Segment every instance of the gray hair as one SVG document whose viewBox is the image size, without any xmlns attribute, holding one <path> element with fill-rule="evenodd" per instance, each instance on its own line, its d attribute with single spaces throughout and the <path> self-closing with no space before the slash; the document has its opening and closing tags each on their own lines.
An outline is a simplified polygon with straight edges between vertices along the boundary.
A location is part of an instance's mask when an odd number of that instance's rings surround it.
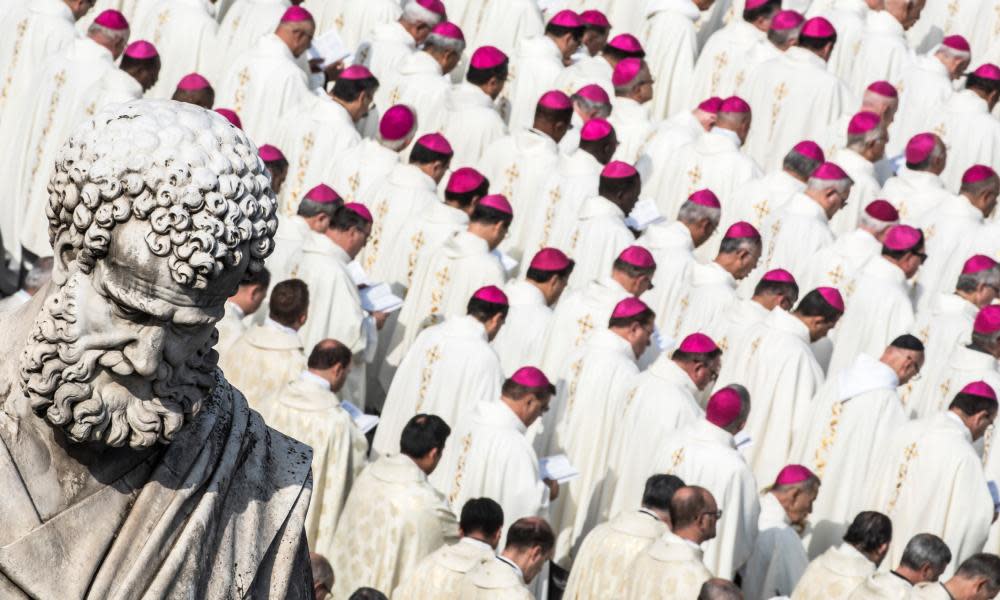
<svg viewBox="0 0 1000 600">
<path fill-rule="evenodd" d="M 898 221 L 888 222 L 879 220 L 869 215 L 866 211 L 862 210 L 858 219 L 858 227 L 866 230 L 876 235 L 880 234 L 898 223 Z"/>
<path fill-rule="evenodd" d="M 744 250 L 751 252 L 762 247 L 762 239 L 758 237 L 757 238 L 749 237 L 741 238 L 723 238 L 720 243 L 719 254 L 729 254 Z"/>
<path fill-rule="evenodd" d="M 50 281 L 52 273 L 54 261 L 52 257 L 45 257 L 37 260 L 25 276 L 24 285 L 24 289 L 31 292 L 35 292 L 45 285 Z"/>
<path fill-rule="evenodd" d="M 971 60 L 971 53 L 969 52 L 962 51 L 943 45 L 938 46 L 934 53 L 935 55 L 940 54 L 949 58 L 953 58 L 961 60 Z"/>
<path fill-rule="evenodd" d="M 976 273 L 965 274 L 961 274 L 958 279 L 956 286 L 956 291 L 971 293 L 976 291 L 979 287 L 984 285 L 994 287 L 1000 289 L 1000 268 L 993 268 L 980 271 Z"/>
<path fill-rule="evenodd" d="M 885 130 L 881 124 L 870 131 L 860 134 L 847 134 L 847 148 L 858 151 L 868 144 L 876 141 L 885 135 Z"/>
<path fill-rule="evenodd" d="M 466 47 L 466 43 L 464 40 L 442 36 L 431 32 L 424 42 L 425 49 L 433 48 L 445 51 L 452 51 L 460 55 L 463 53 Z"/>
<path fill-rule="evenodd" d="M 633 78 L 628 82 L 619 86 L 614 86 L 615 96 L 625 96 L 633 92 L 638 87 L 644 73 L 648 75 L 650 73 L 650 69 L 647 63 L 643 59 L 641 68 Z"/>
<path fill-rule="evenodd" d="M 822 161 L 818 161 L 799 153 L 793 148 L 784 157 L 782 166 L 784 170 L 790 171 L 805 181 L 822 163 Z"/>
<path fill-rule="evenodd" d="M 424 24 L 430 27 L 434 27 L 442 21 L 443 17 L 440 15 L 423 7 L 414 0 L 408 0 L 404 5 L 401 20 L 413 24 Z"/>
<path fill-rule="evenodd" d="M 735 428 L 747 418 L 751 409 L 751 396 L 749 390 L 741 384 L 736 383 L 732 383 L 725 386 L 725 387 L 734 391 L 741 397 L 741 408 L 738 416 L 725 430 L 732 434 L 736 434 L 739 430 Z"/>
<path fill-rule="evenodd" d="M 411 105 L 404 105 L 409 108 L 414 117 L 413 125 L 409 132 L 403 137 L 397 140 L 387 140 L 382 136 L 381 131 L 377 131 L 375 138 L 380 145 L 388 149 L 398 153 L 402 151 L 409 146 L 418 130 L 420 121 L 416 111 Z"/>
<path fill-rule="evenodd" d="M 127 28 L 120 30 L 111 29 L 93 22 L 89 25 L 87 31 L 87 37 L 92 38 L 102 38 L 114 45 L 123 45 L 129 41 L 131 29 Z"/>
<path fill-rule="evenodd" d="M 743 600 L 743 595 L 740 589 L 733 583 L 727 580 L 721 579 L 711 579 L 703 583 L 696 600 Z"/>
<path fill-rule="evenodd" d="M 988 334 L 984 333 L 980 333 L 973 331 L 971 338 L 972 345 L 983 350 L 989 350 L 997 346 L 1000 341 L 1000 331 Z"/>
<path fill-rule="evenodd" d="M 807 182 L 807 190 L 812 191 L 824 191 L 833 188 L 845 195 L 849 193 L 854 181 L 849 176 L 843 179 L 835 180 L 818 179 L 814 177 L 810 177 Z"/>
<path fill-rule="evenodd" d="M 721 209 L 709 207 L 694 203 L 687 199 L 682 205 L 678 212 L 677 220 L 688 225 L 694 224 L 704 219 L 708 219 L 717 226 L 721 218 Z"/>
<path fill-rule="evenodd" d="M 781 30 L 769 29 L 767 33 L 767 38 L 774 46 L 781 47 L 786 45 L 790 42 L 798 39 L 802 28 L 801 26 L 791 29 Z"/>
<path fill-rule="evenodd" d="M 941 538 L 929 533 L 922 533 L 915 536 L 907 543 L 901 559 L 900 564 L 911 569 L 918 570 L 928 565 L 937 570 L 943 570 L 952 559 L 952 554 L 947 545 Z"/>
<path fill-rule="evenodd" d="M 981 553 L 974 555 L 963 562 L 957 570 L 956 576 L 964 579 L 981 578 L 986 579 L 992 592 L 1000 587 L 1000 557 L 993 554 Z"/>
<path fill-rule="evenodd" d="M 607 118 L 612 113 L 612 104 L 598 103 L 581 96 L 574 94 L 571 98 L 574 104 L 586 113 L 599 118 Z"/>
</svg>

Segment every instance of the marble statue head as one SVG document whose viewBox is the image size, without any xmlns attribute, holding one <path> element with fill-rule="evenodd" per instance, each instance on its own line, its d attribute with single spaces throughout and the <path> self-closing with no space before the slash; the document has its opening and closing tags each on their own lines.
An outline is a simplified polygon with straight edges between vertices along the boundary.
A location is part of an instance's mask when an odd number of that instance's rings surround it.
<svg viewBox="0 0 1000 600">
<path fill-rule="evenodd" d="M 225 299 L 234 292 L 247 271 L 258 271 L 273 247 L 276 202 L 254 144 L 220 115 L 186 103 L 142 100 L 110 107 L 79 128 L 60 149 L 48 189 L 47 217 L 55 261 L 53 279 L 19 363 L 24 393 L 33 411 L 75 441 L 139 448 L 170 442 L 186 421 L 195 415 L 216 384 L 215 323 L 223 316 Z"/>
</svg>

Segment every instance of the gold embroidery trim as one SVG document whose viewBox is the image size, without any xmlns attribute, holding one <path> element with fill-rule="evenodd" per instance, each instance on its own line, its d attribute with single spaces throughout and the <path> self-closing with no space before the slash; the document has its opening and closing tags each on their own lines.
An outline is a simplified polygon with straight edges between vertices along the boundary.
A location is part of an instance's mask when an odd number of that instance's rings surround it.
<svg viewBox="0 0 1000 600">
<path fill-rule="evenodd" d="M 66 80 L 66 75 L 65 70 L 61 70 L 54 78 L 56 85 L 50 101 L 50 105 L 46 117 L 45 124 L 43 128 L 34 153 L 34 163 L 32 168 L 30 181 L 33 181 L 41 164 L 42 155 L 44 151 L 44 146 L 53 124 L 54 115 L 60 102 L 61 90 Z"/>
<path fill-rule="evenodd" d="M 836 402 L 833 406 L 831 412 L 831 417 L 827 427 L 825 435 L 816 451 L 814 458 L 814 470 L 821 479 L 827 465 L 827 457 L 831 448 L 835 442 L 843 406 L 843 402 Z"/>
<path fill-rule="evenodd" d="M 917 445 L 915 442 L 907 447 L 904 452 L 904 460 L 900 465 L 897 474 L 897 478 L 893 494 L 887 506 L 886 514 L 891 516 L 900 495 L 901 489 L 905 482 L 910 462 L 918 456 Z"/>
<path fill-rule="evenodd" d="M 458 461 L 451 491 L 448 497 L 449 503 L 454 507 L 461 490 L 461 486 L 466 462 L 471 445 L 471 432 L 463 437 L 462 442 L 462 449 Z"/>
<path fill-rule="evenodd" d="M 5 78 L 3 87 L 0 91 L 0 106 L 4 103 L 8 95 L 10 86 L 13 79 L 13 74 L 18 64 L 24 36 L 27 30 L 28 24 L 28 18 L 24 18 L 18 24 L 16 30 L 16 37 L 10 62 L 7 69 L 7 74 Z"/>
<path fill-rule="evenodd" d="M 438 346 L 434 346 L 427 351 L 425 358 L 426 363 L 421 372 L 420 384 L 418 392 L 418 397 L 415 409 L 416 414 L 420 414 L 423 406 L 430 383 L 433 377 L 433 366 L 440 360 L 441 356 Z"/>
</svg>

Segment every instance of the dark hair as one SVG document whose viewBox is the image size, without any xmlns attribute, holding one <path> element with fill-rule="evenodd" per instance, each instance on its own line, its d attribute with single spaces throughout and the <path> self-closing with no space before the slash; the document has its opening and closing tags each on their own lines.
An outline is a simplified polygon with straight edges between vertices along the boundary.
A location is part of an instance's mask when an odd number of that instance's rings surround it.
<svg viewBox="0 0 1000 600">
<path fill-rule="evenodd" d="M 605 45 L 601 53 L 605 56 L 614 60 L 619 61 L 629 58 L 645 59 L 646 53 L 643 49 L 635 51 L 628 51 L 608 45 Z"/>
<path fill-rule="evenodd" d="M 503 211 L 477 203 L 472 212 L 469 218 L 470 222 L 479 223 L 490 225 L 501 223 L 510 225 L 514 215 Z"/>
<path fill-rule="evenodd" d="M 485 69 L 477 69 L 470 66 L 467 72 L 466 80 L 473 85 L 480 86 L 484 85 L 495 77 L 500 80 L 504 81 L 508 79 L 509 73 L 509 61 L 505 61 L 493 67 Z"/>
<path fill-rule="evenodd" d="M 586 152 L 597 158 L 600 163 L 605 164 L 612 158 L 616 147 L 619 143 L 617 136 L 617 132 L 613 131 L 607 136 L 596 140 L 581 140 L 578 146 L 579 150 Z M 615 148 L 608 148 L 612 143 Z"/>
<path fill-rule="evenodd" d="M 357 229 L 363 232 L 366 227 L 372 224 L 356 212 L 345 207 L 341 206 L 335 212 L 330 222 L 329 227 L 336 231 L 348 231 L 352 229 Z"/>
<path fill-rule="evenodd" d="M 949 405 L 949 410 L 957 409 L 967 416 L 971 417 L 984 411 L 993 414 L 998 413 L 998 403 L 995 399 L 959 392 Z"/>
<path fill-rule="evenodd" d="M 996 187 L 997 177 L 992 176 L 979 181 L 968 183 L 962 183 L 960 187 L 960 193 L 976 196 L 990 191 Z"/>
<path fill-rule="evenodd" d="M 923 233 L 921 232 L 920 241 L 914 246 L 907 250 L 893 250 L 884 245 L 882 246 L 881 255 L 895 260 L 900 260 L 908 254 L 922 252 L 925 248 L 925 239 Z"/>
<path fill-rule="evenodd" d="M 481 322 L 486 322 L 498 314 L 502 314 L 505 319 L 509 311 L 509 305 L 505 304 L 497 304 L 473 297 L 467 302 L 466 313 Z"/>
<path fill-rule="evenodd" d="M 301 279 L 290 279 L 277 283 L 271 292 L 269 303 L 269 318 L 287 327 L 293 326 L 301 317 L 307 313 L 309 301 L 309 292 L 308 287 Z"/>
<path fill-rule="evenodd" d="M 800 34 L 798 42 L 798 46 L 814 51 L 820 51 L 827 45 L 831 43 L 835 45 L 837 40 L 837 34 L 829 37 L 813 37 Z"/>
<path fill-rule="evenodd" d="M 332 220 L 338 209 L 343 206 L 343 201 L 339 199 L 333 202 L 321 203 L 313 201 L 303 197 L 300 201 L 297 210 L 297 215 L 304 218 L 308 218 L 319 215 L 325 214 Z"/>
<path fill-rule="evenodd" d="M 613 264 L 613 270 L 624 272 L 628 276 L 634 278 L 640 277 L 646 275 L 654 275 L 656 267 L 642 268 L 631 264 L 617 258 Z"/>
<path fill-rule="evenodd" d="M 957 576 L 965 578 L 983 578 L 987 579 L 992 590 L 1000 589 L 1000 559 L 997 555 L 985 553 L 980 553 L 972 556 L 961 563 L 956 572 Z"/>
<path fill-rule="evenodd" d="M 388 600 L 388 597 L 382 592 L 376 589 L 368 587 L 361 587 L 354 591 L 348 599 L 349 600 Z"/>
<path fill-rule="evenodd" d="M 211 87 L 194 90 L 188 90 L 176 89 L 171 98 L 171 100 L 193 104 L 198 104 L 198 100 L 207 95 L 207 104 L 210 106 L 214 105 L 215 97 L 215 90 Z"/>
<path fill-rule="evenodd" d="M 966 76 L 966 89 L 976 89 L 988 93 L 1000 91 L 1000 81 L 984 78 L 971 73 Z"/>
<path fill-rule="evenodd" d="M 647 307 L 645 310 L 630 317 L 620 317 L 622 318 L 610 317 L 608 327 L 610 328 L 619 328 L 628 327 L 634 324 L 648 325 L 655 320 L 655 314 L 653 310 Z"/>
<path fill-rule="evenodd" d="M 790 298 L 792 304 L 798 301 L 799 287 L 796 282 L 772 281 L 762 280 L 755 286 L 753 296 L 778 295 Z"/>
<path fill-rule="evenodd" d="M 686 352 L 679 350 L 675 350 L 671 356 L 671 359 L 678 362 L 684 362 L 707 363 L 723 355 L 721 348 L 716 348 L 713 352 L 701 353 Z"/>
<path fill-rule="evenodd" d="M 329 369 L 336 365 L 347 367 L 352 358 L 351 352 L 345 345 L 334 339 L 324 339 L 317 343 L 312 350 L 308 358 L 307 365 L 308 369 L 313 369 L 324 370 Z"/>
<path fill-rule="evenodd" d="M 271 272 L 265 267 L 261 267 L 258 271 L 253 272 L 248 269 L 245 273 L 240 286 L 250 285 L 251 286 L 259 286 L 266 289 L 270 286 L 271 278 Z"/>
<path fill-rule="evenodd" d="M 463 207 L 467 207 L 471 205 L 473 201 L 488 194 L 489 186 L 489 180 L 484 177 L 480 185 L 475 189 L 464 192 L 452 192 L 445 190 L 444 196 L 447 201 L 454 202 Z"/>
<path fill-rule="evenodd" d="M 724 238 L 721 240 L 718 254 L 732 254 L 747 246 L 752 247 L 762 247 L 762 240 L 760 237 L 752 238 Z"/>
<path fill-rule="evenodd" d="M 742 16 L 744 21 L 752 23 L 754 21 L 762 17 L 768 17 L 780 10 L 782 4 L 781 0 L 768 0 L 765 3 L 755 8 L 747 8 L 743 10 Z"/>
<path fill-rule="evenodd" d="M 571 259 L 566 268 L 558 271 L 548 271 L 535 268 L 529 268 L 526 273 L 526 279 L 539 283 L 545 283 L 556 277 L 565 279 L 569 278 L 575 266 L 575 262 Z"/>
<path fill-rule="evenodd" d="M 450 164 L 453 154 L 445 154 L 434 151 L 420 144 L 415 144 L 410 152 L 409 161 L 410 164 L 430 164 L 436 162 L 442 162 L 446 164 Z"/>
<path fill-rule="evenodd" d="M 806 156 L 793 149 L 787 153 L 783 160 L 783 169 L 790 171 L 802 178 L 806 181 L 816 169 L 820 166 L 821 162 Z"/>
<path fill-rule="evenodd" d="M 550 525 L 543 519 L 539 517 L 527 517 L 516 520 L 509 528 L 507 534 L 506 547 L 525 550 L 538 545 L 545 554 L 551 551 L 555 543 L 555 535 Z"/>
<path fill-rule="evenodd" d="M 916 337 L 910 334 L 904 334 L 894 339 L 890 344 L 890 346 L 898 349 L 919 352 L 925 352 L 925 345 Z"/>
<path fill-rule="evenodd" d="M 601 176 L 599 180 L 599 187 L 598 192 L 600 196 L 609 199 L 623 194 L 630 191 L 634 188 L 641 189 L 641 180 L 637 172 L 629 177 L 619 178 L 613 178 Z"/>
<path fill-rule="evenodd" d="M 451 429 L 441 417 L 431 414 L 417 414 L 408 421 L 401 434 L 400 443 L 401 453 L 414 459 L 423 458 L 433 449 L 443 450 L 447 439 L 451 433 Z"/>
<path fill-rule="evenodd" d="M 123 71 L 133 71 L 139 69 L 153 69 L 161 67 L 161 60 L 159 55 L 143 59 L 131 57 L 126 54 L 123 54 L 120 59 L 119 68 Z"/>
<path fill-rule="evenodd" d="M 646 482 L 642 499 L 642 506 L 647 508 L 664 511 L 669 511 L 671 501 L 677 490 L 685 486 L 684 481 L 677 476 L 664 474 L 657 474 L 648 478 Z"/>
<path fill-rule="evenodd" d="M 553 109 L 540 105 L 536 105 L 534 117 L 534 121 L 545 121 L 554 124 L 560 124 L 564 123 L 568 125 L 570 122 L 574 113 L 572 106 L 566 109 Z"/>
<path fill-rule="evenodd" d="M 557 38 L 569 34 L 577 41 L 581 40 L 584 32 L 584 28 L 582 25 L 579 27 L 567 27 L 555 24 L 551 23 L 546 24 L 544 31 L 546 35 L 552 36 Z"/>
<path fill-rule="evenodd" d="M 346 79 L 341 77 L 335 81 L 332 92 L 333 96 L 345 102 L 352 102 L 358 99 L 363 93 L 367 92 L 372 96 L 380 85 L 378 79 L 374 77 L 362 79 Z"/>
<path fill-rule="evenodd" d="M 856 516 L 843 537 L 844 542 L 854 547 L 863 553 L 873 553 L 883 545 L 892 541 L 892 523 L 888 516 L 874 511 L 863 511 Z"/>
<path fill-rule="evenodd" d="M 812 290 L 800 301 L 794 312 L 800 316 L 809 317 L 821 317 L 828 323 L 837 321 L 843 314 L 842 312 L 830 305 L 818 290 Z"/>
<path fill-rule="evenodd" d="M 535 395 L 541 398 L 553 396 L 556 392 L 556 387 L 551 383 L 546 387 L 527 387 L 516 382 L 511 379 L 506 379 L 502 385 L 501 394 L 518 401 L 528 395 Z"/>
<path fill-rule="evenodd" d="M 669 510 L 672 525 L 674 530 L 688 526 L 698 521 L 708 505 L 705 488 L 690 486 L 676 490 L 670 501 Z M 683 489 L 685 493 L 678 493 Z"/>
<path fill-rule="evenodd" d="M 952 555 L 947 545 L 942 539 L 935 535 L 927 533 L 920 533 L 911 538 L 905 547 L 900 561 L 901 565 L 914 570 L 918 570 L 928 565 L 935 569 L 944 569 L 952 559 Z"/>
<path fill-rule="evenodd" d="M 498 532 L 503 527 L 504 515 L 502 507 L 490 497 L 469 499 L 462 507 L 459 524 L 464 534 L 476 533 L 491 536 Z"/>
<path fill-rule="evenodd" d="M 934 152 L 931 152 L 925 159 L 916 163 L 912 163 L 906 160 L 906 167 L 911 170 L 918 171 L 923 171 L 927 170 L 930 166 L 934 158 Z"/>
</svg>

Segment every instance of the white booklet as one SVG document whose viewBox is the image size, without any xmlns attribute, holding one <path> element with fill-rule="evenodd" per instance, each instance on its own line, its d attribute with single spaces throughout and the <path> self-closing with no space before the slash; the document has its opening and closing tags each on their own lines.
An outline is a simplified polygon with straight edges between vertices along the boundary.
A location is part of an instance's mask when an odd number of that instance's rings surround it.
<svg viewBox="0 0 1000 600">
<path fill-rule="evenodd" d="M 351 56 L 351 52 L 344 43 L 339 33 L 336 29 L 332 29 L 318 36 L 313 39 L 311 47 L 308 50 L 308 55 L 310 59 L 317 58 L 323 58 L 323 67 L 333 64 L 339 61 L 344 61 Z"/>
<path fill-rule="evenodd" d="M 370 313 L 377 312 L 393 312 L 400 309 L 403 304 L 403 299 L 393 294 L 391 287 L 386 283 L 380 283 L 360 289 L 359 291 L 361 299 L 362 308 Z"/>
<path fill-rule="evenodd" d="M 626 219 L 626 224 L 632 229 L 638 231 L 644 231 L 649 225 L 660 222 L 665 220 L 654 201 L 648 198 L 642 198 L 636 203 L 631 212 Z"/>
<path fill-rule="evenodd" d="M 360 264 L 355 260 L 348 264 L 347 269 L 349 275 L 356 286 L 361 287 L 372 285 L 372 282 Z"/>
<path fill-rule="evenodd" d="M 555 481 L 562 484 L 580 477 L 580 473 L 570 462 L 566 454 L 560 454 L 540 459 L 541 478 Z"/>
<path fill-rule="evenodd" d="M 379 423 L 379 417 L 367 414 L 360 410 L 358 407 L 347 401 L 341 401 L 341 407 L 348 412 L 354 422 L 364 435 L 374 428 Z"/>
<path fill-rule="evenodd" d="M 517 260 L 505 253 L 499 249 L 494 249 L 491 253 L 499 260 L 504 269 L 508 274 L 512 273 L 519 264 Z"/>
</svg>

